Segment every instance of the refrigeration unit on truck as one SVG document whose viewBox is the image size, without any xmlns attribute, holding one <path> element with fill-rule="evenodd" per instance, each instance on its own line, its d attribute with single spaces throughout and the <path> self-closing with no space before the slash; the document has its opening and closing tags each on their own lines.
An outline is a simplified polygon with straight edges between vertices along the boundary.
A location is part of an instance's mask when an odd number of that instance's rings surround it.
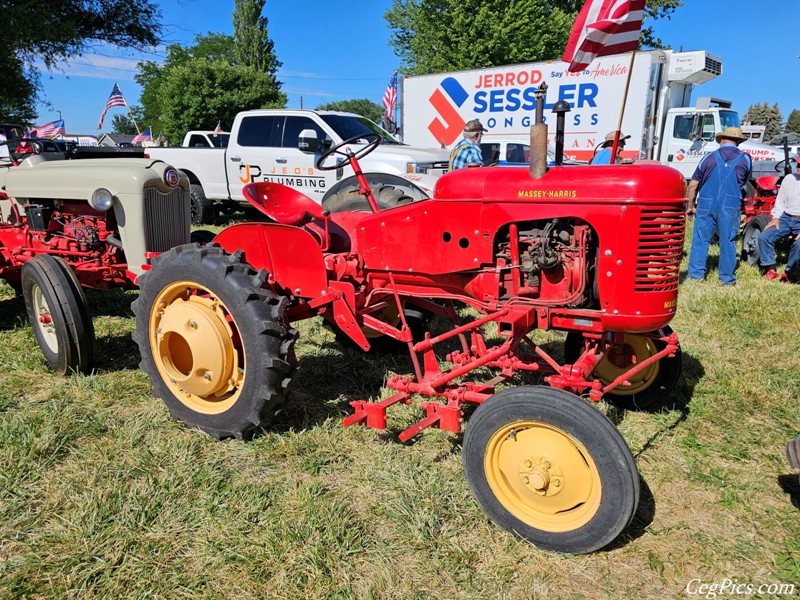
<svg viewBox="0 0 800 600">
<path fill-rule="evenodd" d="M 569 73 L 565 61 L 549 61 L 407 77 L 402 81 L 401 128 L 404 142 L 415 145 L 452 147 L 461 137 L 464 123 L 478 118 L 487 130 L 482 141 L 488 142 L 495 138 L 527 139 L 533 118 L 534 91 L 543 81 L 548 85 L 544 116 L 551 118 L 550 136 L 554 135 L 554 117 L 550 111 L 557 101 L 566 101 L 571 109 L 566 118 L 564 153 L 572 159 L 586 161 L 590 160 L 608 132 L 617 128 L 630 61 L 630 53 L 596 59 L 582 72 Z M 715 133 L 740 124 L 739 117 L 729 101 L 705 97 L 690 105 L 693 87 L 722 75 L 722 60 L 707 51 L 681 52 L 657 50 L 636 53 L 621 130 L 630 137 L 622 157 L 655 160 L 679 170 L 686 178 L 690 177 L 702 157 L 716 149 Z M 754 173 L 773 172 L 775 162 L 784 158 L 778 149 L 746 140 L 740 147 L 754 158 Z"/>
<path fill-rule="evenodd" d="M 214 209 L 235 207 L 236 203 L 246 204 L 242 189 L 248 183 L 267 181 L 288 186 L 301 192 L 334 211 L 367 202 L 358 194 L 359 186 L 354 176 L 346 176 L 343 169 L 323 170 L 316 167 L 317 158 L 330 147 L 346 142 L 354 149 L 365 145 L 366 136 L 372 134 L 381 136 L 381 144 L 361 163 L 380 204 L 393 205 L 400 199 L 417 199 L 429 196 L 437 177 L 447 171 L 449 152 L 438 147 L 414 147 L 400 142 L 367 118 L 356 114 L 328 111 L 277 109 L 241 111 L 235 118 L 226 148 L 147 148 L 147 156 L 167 161 L 186 174 L 191 183 L 193 223 L 203 223 Z"/>
</svg>

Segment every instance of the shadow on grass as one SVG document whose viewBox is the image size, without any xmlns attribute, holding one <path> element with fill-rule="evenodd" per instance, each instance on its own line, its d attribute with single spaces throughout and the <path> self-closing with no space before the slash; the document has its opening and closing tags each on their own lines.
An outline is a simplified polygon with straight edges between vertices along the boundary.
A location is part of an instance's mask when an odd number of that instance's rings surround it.
<svg viewBox="0 0 800 600">
<path fill-rule="evenodd" d="M 138 369 L 140 358 L 138 347 L 129 333 L 120 335 L 105 336 L 96 338 L 96 351 L 95 370 L 102 372 L 113 372 L 127 370 L 134 370 Z"/>
<path fill-rule="evenodd" d="M 800 510 L 800 477 L 796 474 L 787 474 L 779 475 L 777 479 L 778 484 L 784 493 L 788 494 L 791 502 L 794 507 Z"/>
<path fill-rule="evenodd" d="M 606 552 L 624 547 L 634 540 L 637 539 L 647 533 L 647 528 L 652 524 L 656 510 L 656 505 L 654 496 L 646 481 L 639 475 L 640 491 L 640 496 L 638 505 L 631 522 L 628 526 L 618 538 L 605 548 Z"/>
<path fill-rule="evenodd" d="M 0 300 L 0 330 L 11 329 L 17 326 L 21 323 L 27 323 L 28 321 L 24 301 L 22 296 Z"/>
</svg>

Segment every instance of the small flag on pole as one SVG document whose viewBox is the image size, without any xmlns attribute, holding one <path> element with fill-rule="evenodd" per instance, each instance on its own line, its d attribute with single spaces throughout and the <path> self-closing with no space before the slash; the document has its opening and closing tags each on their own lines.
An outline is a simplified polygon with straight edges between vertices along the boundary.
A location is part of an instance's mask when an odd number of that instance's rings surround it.
<svg viewBox="0 0 800 600">
<path fill-rule="evenodd" d="M 217 124 L 212 133 L 213 138 L 214 137 L 218 137 L 216 136 L 223 131 L 221 127 L 221 120 L 219 120 Z"/>
<path fill-rule="evenodd" d="M 141 143 L 145 141 L 152 141 L 152 135 L 151 128 L 148 128 L 140 133 L 132 139 L 131 143 L 135 145 Z"/>
<path fill-rule="evenodd" d="M 105 116 L 108 110 L 113 107 L 126 107 L 128 106 L 117 83 L 115 83 L 109 98 L 101 115 L 98 125 L 98 130 L 102 128 Z"/>
<path fill-rule="evenodd" d="M 46 123 L 37 127 L 35 130 L 36 136 L 42 138 L 49 138 L 58 135 L 65 135 L 65 129 L 64 120 L 60 119 L 52 122 Z"/>
<path fill-rule="evenodd" d="M 569 63 L 568 72 L 575 72 L 583 70 L 597 57 L 634 51 L 638 49 L 646 0 L 588 0 L 579 14 L 568 41 L 562 60 Z"/>
<path fill-rule="evenodd" d="M 394 72 L 383 96 L 382 103 L 386 110 L 385 113 L 385 117 L 394 123 L 394 111 L 397 99 L 397 72 Z"/>
</svg>

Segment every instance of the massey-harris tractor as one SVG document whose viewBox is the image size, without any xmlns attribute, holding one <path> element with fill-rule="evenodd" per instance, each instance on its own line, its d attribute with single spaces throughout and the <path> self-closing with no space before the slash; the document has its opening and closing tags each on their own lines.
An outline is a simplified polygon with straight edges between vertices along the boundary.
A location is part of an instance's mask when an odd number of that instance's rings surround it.
<svg viewBox="0 0 800 600">
<path fill-rule="evenodd" d="M 353 401 L 354 412 L 345 422 L 384 430 L 390 407 L 421 395 L 421 420 L 398 435 L 403 442 L 431 427 L 460 433 L 466 405 L 477 405 L 463 436 L 463 464 L 473 496 L 497 524 L 543 548 L 570 553 L 588 553 L 609 544 L 629 525 L 638 505 L 640 481 L 632 454 L 614 424 L 590 403 L 604 398 L 628 407 L 655 407 L 671 393 L 681 373 L 681 349 L 668 324 L 675 314 L 684 230 L 685 192 L 680 172 L 658 165 L 554 167 L 535 179 L 527 167 L 462 169 L 440 177 L 432 198 L 380 210 L 362 176 L 358 161 L 380 142 L 379 138 L 347 140 L 321 154 L 316 168 L 354 168 L 371 211 L 330 213 L 297 191 L 267 181 L 246 185 L 245 196 L 272 221 L 228 226 L 208 246 L 182 245 L 156 257 L 140 281 L 135 337 L 156 395 L 165 400 L 173 417 L 218 437 L 244 437 L 275 414 L 295 366 L 295 322 L 321 315 L 366 351 L 380 335 L 406 344 L 415 372 L 391 377 L 386 384 L 395 394 L 379 402 Z M 453 324 L 445 333 L 414 338 L 408 314 L 436 314 Z M 558 361 L 530 338 L 535 329 L 566 331 L 565 361 Z M 541 372 L 547 385 L 512 387 L 516 374 Z M 491 380 L 471 380 L 478 369 L 497 373 Z M 344 161 L 326 166 L 333 154 Z M 543 144 L 537 156 L 547 157 Z"/>
<path fill-rule="evenodd" d="M 7 156 L 0 158 L 0 276 L 24 296 L 26 309 L 38 343 L 50 367 L 60 374 L 92 370 L 95 351 L 94 328 L 82 287 L 103 289 L 114 288 L 132 289 L 151 256 L 190 241 L 189 184 L 174 168 L 160 161 L 131 158 L 112 152 L 107 153 L 109 158 L 70 160 L 60 151 L 48 151 L 49 140 L 29 140 L 31 154 L 19 154 L 14 149 L 18 139 L 2 144 L 8 146 Z M 101 150 L 88 150 L 93 156 L 102 154 Z"/>
</svg>

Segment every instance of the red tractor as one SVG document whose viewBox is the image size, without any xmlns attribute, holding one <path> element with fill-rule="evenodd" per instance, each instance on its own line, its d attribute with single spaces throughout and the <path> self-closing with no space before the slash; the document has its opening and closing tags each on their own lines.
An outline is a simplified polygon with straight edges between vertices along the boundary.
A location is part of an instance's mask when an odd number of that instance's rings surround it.
<svg viewBox="0 0 800 600">
<path fill-rule="evenodd" d="M 525 167 L 464 169 L 441 176 L 432 198 L 380 210 L 357 163 L 381 141 L 377 138 L 348 140 L 319 156 L 317 168 L 353 167 L 371 211 L 330 213 L 294 189 L 262 181 L 245 186 L 245 197 L 272 221 L 228 226 L 208 246 L 184 245 L 159 255 L 140 280 L 135 337 L 143 359 L 141 364 L 174 418 L 219 437 L 242 437 L 271 420 L 295 367 L 293 323 L 321 315 L 367 352 L 376 339 L 394 339 L 409 348 L 414 373 L 388 379 L 394 395 L 380 402 L 356 401 L 344 424 L 386 429 L 388 408 L 422 395 L 422 419 L 399 435 L 404 442 L 430 426 L 461 433 L 465 406 L 477 405 L 464 434 L 463 461 L 468 482 L 478 502 L 497 524 L 543 548 L 570 553 L 590 552 L 609 544 L 629 525 L 639 502 L 639 478 L 634 457 L 612 422 L 589 402 L 604 399 L 628 407 L 656 407 L 668 398 L 681 374 L 681 348 L 668 324 L 675 314 L 685 225 L 685 185 L 679 172 L 659 165 L 553 167 L 538 179 Z M 453 324 L 444 334 L 413 336 L 409 314 L 436 314 Z M 565 361 L 558 360 L 530 338 L 535 329 L 566 331 Z M 543 373 L 546 385 L 512 387 L 516 374 Z M 467 378 L 491 368 L 497 375 L 485 382 Z M 336 153 L 343 162 L 327 167 L 325 160 Z"/>
</svg>

